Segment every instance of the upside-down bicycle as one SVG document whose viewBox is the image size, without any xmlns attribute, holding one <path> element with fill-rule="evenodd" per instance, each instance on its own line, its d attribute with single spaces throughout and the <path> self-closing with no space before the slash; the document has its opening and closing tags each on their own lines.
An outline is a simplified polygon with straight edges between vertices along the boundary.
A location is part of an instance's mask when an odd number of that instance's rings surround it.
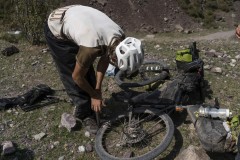
<svg viewBox="0 0 240 160">
<path fill-rule="evenodd" d="M 182 83 L 187 74 L 189 75 L 194 74 L 194 85 L 200 88 L 201 83 L 203 79 L 201 64 L 194 66 L 197 72 L 192 73 L 181 74 L 182 78 L 173 80 L 169 85 L 162 90 L 156 90 L 152 92 L 148 92 L 137 94 L 131 88 L 144 86 L 164 82 L 170 77 L 169 70 L 163 62 L 149 61 L 143 63 L 143 64 L 135 75 L 127 77 L 124 72 L 119 71 L 115 77 L 117 84 L 125 91 L 123 96 L 115 95 L 115 98 L 127 103 L 128 105 L 128 110 L 124 113 L 109 121 L 103 124 L 96 135 L 95 144 L 95 149 L 100 158 L 106 160 L 117 160 L 121 159 L 138 160 L 149 160 L 154 158 L 161 154 L 169 146 L 174 134 L 174 125 L 172 120 L 169 116 L 169 113 L 175 110 L 176 106 L 184 103 L 188 94 L 186 87 Z M 133 76 L 138 82 L 132 82 Z M 175 89 L 171 89 L 175 87 Z"/>
</svg>

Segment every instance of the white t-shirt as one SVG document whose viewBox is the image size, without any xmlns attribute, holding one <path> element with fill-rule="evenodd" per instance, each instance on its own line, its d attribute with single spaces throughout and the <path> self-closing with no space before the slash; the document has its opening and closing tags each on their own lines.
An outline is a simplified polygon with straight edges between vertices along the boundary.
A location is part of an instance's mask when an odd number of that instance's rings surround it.
<svg viewBox="0 0 240 160">
<path fill-rule="evenodd" d="M 54 18 L 54 15 L 50 14 L 48 21 L 48 25 L 53 35 L 57 37 L 61 37 L 61 27 L 62 29 L 62 33 L 69 39 L 75 42 L 78 46 L 92 47 L 96 47 L 102 45 L 108 46 L 113 37 L 121 37 L 124 33 L 122 29 L 105 14 L 98 10 L 90 7 L 78 5 L 71 6 L 62 8 L 55 10 L 55 13 L 60 10 L 64 10 L 64 8 L 68 8 L 61 23 L 60 18 Z"/>
</svg>

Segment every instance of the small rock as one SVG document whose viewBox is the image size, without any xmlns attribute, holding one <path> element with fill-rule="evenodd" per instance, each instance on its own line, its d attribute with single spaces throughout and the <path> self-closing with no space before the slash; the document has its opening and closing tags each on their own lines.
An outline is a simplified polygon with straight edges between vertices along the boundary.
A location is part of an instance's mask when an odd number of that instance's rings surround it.
<svg viewBox="0 0 240 160">
<path fill-rule="evenodd" d="M 232 67 L 235 67 L 237 65 L 234 63 L 230 63 L 231 68 Z"/>
<path fill-rule="evenodd" d="M 8 112 L 6 113 L 12 113 L 12 110 L 10 109 L 6 111 Z"/>
<path fill-rule="evenodd" d="M 107 4 L 107 0 L 97 0 L 97 2 L 103 6 L 105 6 Z"/>
<path fill-rule="evenodd" d="M 204 149 L 190 145 L 187 149 L 183 150 L 174 160 L 210 160 L 209 156 L 206 153 Z"/>
<path fill-rule="evenodd" d="M 0 124 L 0 131 L 4 131 L 5 130 L 5 126 L 2 124 Z"/>
<path fill-rule="evenodd" d="M 6 141 L 2 143 L 2 145 L 3 153 L 1 154 L 6 155 L 11 154 L 15 152 L 16 150 L 12 142 L 10 141 Z"/>
<path fill-rule="evenodd" d="M 154 35 L 146 35 L 146 38 L 154 38 L 156 36 Z"/>
<path fill-rule="evenodd" d="M 56 106 L 51 106 L 50 105 L 49 110 L 55 110 L 56 108 Z"/>
<path fill-rule="evenodd" d="M 236 60 L 235 59 L 231 59 L 231 63 L 236 63 Z"/>
<path fill-rule="evenodd" d="M 85 147 L 86 152 L 92 152 L 93 151 L 93 147 L 92 144 L 88 143 L 90 144 L 86 144 Z"/>
<path fill-rule="evenodd" d="M 204 65 L 204 69 L 206 70 L 210 70 L 211 68 L 211 66 L 209 65 Z"/>
<path fill-rule="evenodd" d="M 165 17 L 164 16 L 164 20 L 166 23 L 169 19 Z"/>
<path fill-rule="evenodd" d="M 64 144 L 64 147 L 65 151 L 68 150 L 69 146 L 69 144 Z"/>
<path fill-rule="evenodd" d="M 230 63 L 231 61 L 229 58 L 225 57 L 223 57 L 222 60 L 223 61 L 227 63 Z"/>
<path fill-rule="evenodd" d="M 211 57 L 217 57 L 216 54 L 216 52 L 211 50 L 210 51 L 206 51 L 205 54 L 206 56 Z"/>
<path fill-rule="evenodd" d="M 52 144 L 48 147 L 51 149 L 55 148 L 56 147 Z"/>
<path fill-rule="evenodd" d="M 222 73 L 222 69 L 219 67 L 215 67 L 211 69 L 212 72 L 217 73 Z"/>
<path fill-rule="evenodd" d="M 57 141 L 53 143 L 55 145 L 53 146 L 58 146 L 60 143 L 61 142 Z"/>
<path fill-rule="evenodd" d="M 76 120 L 76 119 L 73 115 L 65 113 L 63 113 L 61 117 L 61 125 L 66 128 L 67 128 L 67 129 L 70 133 L 75 126 L 76 128 L 76 123 L 77 125 Z"/>
<path fill-rule="evenodd" d="M 30 64 L 33 66 L 34 66 L 38 64 L 39 62 L 40 61 L 36 61 Z"/>
<path fill-rule="evenodd" d="M 214 52 L 215 54 L 216 50 L 212 49 L 208 52 Z"/>
<path fill-rule="evenodd" d="M 192 31 L 187 29 L 186 30 L 185 28 L 184 33 L 188 34 L 192 33 Z"/>
<path fill-rule="evenodd" d="M 78 149 L 79 152 L 81 153 L 85 152 L 85 147 L 83 146 L 79 146 Z"/>
<path fill-rule="evenodd" d="M 46 133 L 42 132 L 38 134 L 33 136 L 34 139 L 36 140 L 40 140 L 46 136 Z"/>
<path fill-rule="evenodd" d="M 217 21 L 223 21 L 223 17 L 219 16 L 218 16 L 214 19 Z"/>
<path fill-rule="evenodd" d="M 228 57 L 228 55 L 226 54 L 224 54 L 223 57 L 224 58 Z"/>
<path fill-rule="evenodd" d="M 176 30 L 179 32 L 183 32 L 184 31 L 183 27 L 179 24 L 175 25 Z"/>
<path fill-rule="evenodd" d="M 238 61 L 240 58 L 240 54 L 234 57 L 237 59 Z"/>
<path fill-rule="evenodd" d="M 51 50 L 48 48 L 44 48 L 46 49 L 41 49 L 43 50 L 40 52 L 45 53 Z"/>
<path fill-rule="evenodd" d="M 65 160 L 65 156 L 62 156 L 57 159 L 59 160 Z"/>
<path fill-rule="evenodd" d="M 154 48 L 156 49 L 160 48 L 160 45 L 155 45 Z"/>
<path fill-rule="evenodd" d="M 117 143 L 116 146 L 117 147 L 121 147 L 121 144 Z"/>
<path fill-rule="evenodd" d="M 215 55 L 219 58 L 223 57 L 224 55 L 224 53 L 219 52 L 215 52 Z"/>
<path fill-rule="evenodd" d="M 85 137 L 88 137 L 89 139 L 90 135 L 90 132 L 86 131 L 85 133 Z"/>
</svg>

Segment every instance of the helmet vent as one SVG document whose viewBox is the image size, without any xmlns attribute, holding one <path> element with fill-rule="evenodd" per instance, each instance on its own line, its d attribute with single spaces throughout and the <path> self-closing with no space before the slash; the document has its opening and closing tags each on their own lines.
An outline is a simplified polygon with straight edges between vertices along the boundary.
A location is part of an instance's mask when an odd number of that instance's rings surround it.
<svg viewBox="0 0 240 160">
<path fill-rule="evenodd" d="M 138 55 L 134 54 L 134 62 L 137 62 L 137 56 Z"/>
</svg>

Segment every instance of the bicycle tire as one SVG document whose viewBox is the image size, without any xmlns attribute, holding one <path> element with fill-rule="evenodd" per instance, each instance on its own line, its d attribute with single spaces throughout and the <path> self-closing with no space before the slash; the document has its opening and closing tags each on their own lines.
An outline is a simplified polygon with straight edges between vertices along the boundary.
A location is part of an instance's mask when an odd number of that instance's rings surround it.
<svg viewBox="0 0 240 160">
<path fill-rule="evenodd" d="M 144 68 L 143 70 L 144 65 L 159 65 L 161 69 L 154 71 L 151 72 L 155 72 L 160 74 L 152 78 L 147 79 L 149 80 L 144 80 L 140 82 L 125 82 L 124 83 L 123 78 L 127 76 L 126 75 L 124 71 L 119 70 L 115 76 L 115 80 L 118 85 L 123 88 L 133 88 L 145 86 L 153 83 L 159 81 L 167 79 L 169 76 L 169 72 L 167 66 L 163 62 L 159 61 L 144 61 L 142 65 L 138 71 L 143 72 Z"/>
<path fill-rule="evenodd" d="M 103 139 L 105 132 L 107 132 L 108 129 L 111 124 L 122 116 L 127 116 L 127 114 L 118 116 L 116 119 L 110 122 L 106 123 L 98 130 L 95 140 L 95 150 L 100 158 L 100 159 L 105 160 L 150 160 L 158 156 L 164 151 L 165 151 L 171 142 L 173 137 L 174 131 L 174 125 L 171 118 L 166 114 L 159 111 L 159 110 L 152 108 L 148 108 L 148 110 L 145 106 L 144 108 L 136 108 L 133 113 L 147 113 L 159 116 L 164 122 L 166 126 L 166 133 L 163 139 L 160 144 L 157 145 L 153 150 L 149 151 L 149 152 L 137 157 L 126 158 L 122 158 L 116 157 L 108 153 L 105 149 L 103 145 Z"/>
</svg>

